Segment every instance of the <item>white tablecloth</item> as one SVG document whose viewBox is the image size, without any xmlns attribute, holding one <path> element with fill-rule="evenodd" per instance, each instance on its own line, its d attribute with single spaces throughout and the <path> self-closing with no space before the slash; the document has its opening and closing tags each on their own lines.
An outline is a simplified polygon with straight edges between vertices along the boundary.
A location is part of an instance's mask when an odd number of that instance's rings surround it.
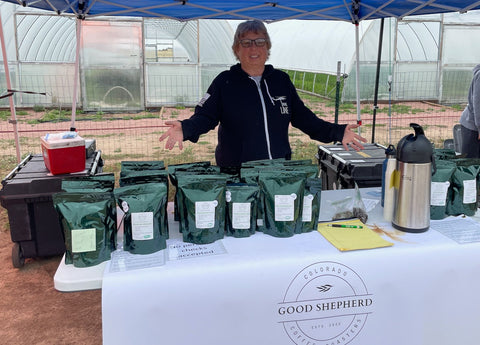
<svg viewBox="0 0 480 345">
<path fill-rule="evenodd" d="M 227 253 L 188 259 L 167 261 L 160 267 L 120 272 L 110 272 L 108 264 L 103 277 L 102 305 L 103 342 L 109 345 L 129 344 L 204 345 L 226 344 L 231 345 L 297 344 L 310 345 L 350 344 L 367 345 L 441 345 L 446 344 L 478 345 L 480 318 L 480 243 L 460 244 L 431 229 L 421 234 L 400 233 L 393 246 L 379 249 L 340 252 L 316 231 L 287 238 L 276 238 L 260 233 L 248 238 L 225 238 L 221 241 Z M 322 191 L 322 216 L 330 201 L 340 198 L 353 191 Z M 381 207 L 377 206 L 369 215 L 370 220 L 393 232 L 389 223 L 382 224 Z M 364 189 L 363 198 L 378 198 L 378 189 Z M 174 225 L 169 231 L 175 232 Z"/>
</svg>

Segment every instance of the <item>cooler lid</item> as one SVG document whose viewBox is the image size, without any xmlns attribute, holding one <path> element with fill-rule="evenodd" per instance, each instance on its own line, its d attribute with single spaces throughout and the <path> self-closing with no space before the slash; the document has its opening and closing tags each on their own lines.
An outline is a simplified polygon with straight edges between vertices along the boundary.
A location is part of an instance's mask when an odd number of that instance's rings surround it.
<svg viewBox="0 0 480 345">
<path fill-rule="evenodd" d="M 74 132 L 66 132 L 62 133 L 47 134 L 41 138 L 42 143 L 47 149 L 68 148 L 70 147 L 85 146 L 85 140 Z M 74 133 L 76 134 L 69 134 Z"/>
</svg>

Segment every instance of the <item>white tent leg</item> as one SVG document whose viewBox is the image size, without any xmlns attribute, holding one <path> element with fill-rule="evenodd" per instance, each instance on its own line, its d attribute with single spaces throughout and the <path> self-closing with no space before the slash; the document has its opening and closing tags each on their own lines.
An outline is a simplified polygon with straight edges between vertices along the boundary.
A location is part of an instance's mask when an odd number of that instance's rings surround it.
<svg viewBox="0 0 480 345">
<path fill-rule="evenodd" d="M 355 36 L 356 64 L 356 93 L 357 115 L 357 123 L 361 125 L 361 117 L 360 96 L 360 79 L 359 72 L 360 74 L 359 51 L 359 25 L 355 23 Z M 358 133 L 360 136 L 361 132 L 360 126 L 358 129 Z"/>
<path fill-rule="evenodd" d="M 9 122 L 13 124 L 14 130 L 15 143 L 16 149 L 17 163 L 21 163 L 21 157 L 19 139 L 17 124 L 16 112 L 15 108 L 14 99 L 14 95 L 9 97 L 11 116 Z M 12 90 L 8 65 L 8 61 L 6 49 L 4 36 L 2 19 L 0 13 L 0 35 L 1 47 L 3 58 L 4 67 L 5 75 L 6 79 L 7 89 Z"/>
<path fill-rule="evenodd" d="M 70 131 L 76 131 L 75 124 L 76 112 L 77 102 L 77 98 L 79 79 L 79 57 L 81 42 L 82 20 L 77 18 L 76 21 L 76 50 L 75 61 L 74 84 L 73 89 L 72 106 L 71 123 L 70 127 Z"/>
</svg>

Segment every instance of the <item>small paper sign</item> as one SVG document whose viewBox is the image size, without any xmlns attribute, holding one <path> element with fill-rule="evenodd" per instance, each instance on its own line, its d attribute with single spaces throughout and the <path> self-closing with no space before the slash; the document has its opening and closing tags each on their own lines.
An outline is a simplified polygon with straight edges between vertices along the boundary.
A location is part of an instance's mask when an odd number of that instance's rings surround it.
<svg viewBox="0 0 480 345">
<path fill-rule="evenodd" d="M 96 228 L 90 228 L 88 229 L 76 229 L 71 231 L 72 252 L 75 253 L 91 252 L 96 250 Z"/>
<path fill-rule="evenodd" d="M 225 254 L 226 250 L 221 241 L 217 239 L 217 241 L 213 243 L 200 245 L 178 241 L 168 245 L 168 254 L 169 260 L 176 260 L 193 258 L 212 255 Z"/>
</svg>

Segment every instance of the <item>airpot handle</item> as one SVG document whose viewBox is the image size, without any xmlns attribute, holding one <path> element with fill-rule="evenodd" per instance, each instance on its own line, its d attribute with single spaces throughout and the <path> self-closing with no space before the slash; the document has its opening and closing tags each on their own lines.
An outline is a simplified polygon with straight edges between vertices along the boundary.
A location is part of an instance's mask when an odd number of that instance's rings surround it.
<svg viewBox="0 0 480 345">
<path fill-rule="evenodd" d="M 424 135 L 424 131 L 422 127 L 418 124 L 414 123 L 410 123 L 410 127 L 412 127 L 413 128 L 415 132 L 415 136 Z"/>
</svg>

